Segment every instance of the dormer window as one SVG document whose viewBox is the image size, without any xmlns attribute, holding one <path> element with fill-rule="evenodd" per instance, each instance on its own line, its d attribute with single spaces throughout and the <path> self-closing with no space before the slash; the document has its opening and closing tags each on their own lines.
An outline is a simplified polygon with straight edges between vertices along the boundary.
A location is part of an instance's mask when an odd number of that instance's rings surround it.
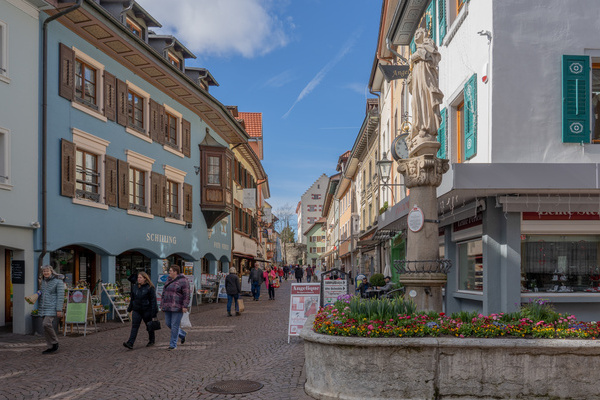
<svg viewBox="0 0 600 400">
<path fill-rule="evenodd" d="M 129 30 L 135 35 L 141 39 L 143 39 L 143 30 L 139 24 L 138 24 L 128 17 L 126 19 L 126 25 Z"/>
<path fill-rule="evenodd" d="M 170 63 L 178 69 L 181 69 L 181 60 L 176 56 L 170 52 L 168 52 L 168 59 Z"/>
</svg>

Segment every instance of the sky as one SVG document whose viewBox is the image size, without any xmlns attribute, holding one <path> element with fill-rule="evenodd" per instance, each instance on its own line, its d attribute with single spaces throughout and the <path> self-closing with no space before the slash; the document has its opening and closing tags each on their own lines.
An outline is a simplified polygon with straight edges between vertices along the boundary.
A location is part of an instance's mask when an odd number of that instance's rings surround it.
<svg viewBox="0 0 600 400">
<path fill-rule="evenodd" d="M 186 59 L 186 66 L 207 68 L 220 86 L 210 87 L 210 94 L 225 105 L 236 105 L 242 112 L 262 112 L 263 119 L 264 168 L 269 177 L 270 198 L 266 201 L 273 206 L 275 212 L 288 204 L 294 211 L 302 194 L 323 174 L 333 176 L 339 155 L 352 148 L 365 115 L 366 99 L 374 97 L 367 89 L 375 55 L 382 4 L 380 0 L 137 0 L 163 27 L 155 29 L 156 33 L 173 35 L 196 55 L 197 59 Z"/>
</svg>

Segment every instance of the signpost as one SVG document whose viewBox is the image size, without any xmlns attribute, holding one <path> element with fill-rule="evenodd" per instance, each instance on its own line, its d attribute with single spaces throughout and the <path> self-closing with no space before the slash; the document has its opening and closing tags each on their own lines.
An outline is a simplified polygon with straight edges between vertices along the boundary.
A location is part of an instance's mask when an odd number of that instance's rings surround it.
<svg viewBox="0 0 600 400">
<path fill-rule="evenodd" d="M 385 80 L 389 82 L 390 81 L 400 79 L 407 79 L 410 73 L 410 69 L 409 65 L 381 65 L 380 63 L 379 67 L 384 76 Z"/>
<path fill-rule="evenodd" d="M 334 304 L 337 300 L 337 296 L 348 294 L 348 285 L 346 279 L 334 280 L 326 279 L 322 281 L 323 283 L 323 306 Z"/>
<path fill-rule="evenodd" d="M 299 336 L 300 331 L 303 327 L 309 316 L 317 314 L 320 304 L 320 283 L 292 283 L 291 291 L 290 308 L 288 328 L 288 344 L 290 341 L 290 336 Z"/>
</svg>

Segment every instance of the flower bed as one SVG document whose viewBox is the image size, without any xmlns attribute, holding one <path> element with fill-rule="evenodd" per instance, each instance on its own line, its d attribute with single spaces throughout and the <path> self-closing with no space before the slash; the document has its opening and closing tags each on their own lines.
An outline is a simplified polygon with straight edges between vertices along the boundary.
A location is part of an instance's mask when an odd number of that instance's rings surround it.
<svg viewBox="0 0 600 400">
<path fill-rule="evenodd" d="M 315 332 L 327 335 L 365 337 L 436 337 L 440 336 L 490 338 L 508 337 L 529 338 L 564 338 L 595 339 L 600 337 L 600 325 L 596 322 L 582 322 L 570 315 L 562 315 L 554 312 L 549 304 L 543 299 L 537 299 L 524 306 L 519 312 L 492 314 L 487 316 L 476 313 L 461 312 L 448 316 L 443 313 L 430 312 L 426 313 L 417 313 L 413 303 L 400 298 L 392 300 L 364 300 L 357 297 L 345 295 L 340 297 L 336 303 L 321 309 L 315 318 L 314 327 Z"/>
</svg>

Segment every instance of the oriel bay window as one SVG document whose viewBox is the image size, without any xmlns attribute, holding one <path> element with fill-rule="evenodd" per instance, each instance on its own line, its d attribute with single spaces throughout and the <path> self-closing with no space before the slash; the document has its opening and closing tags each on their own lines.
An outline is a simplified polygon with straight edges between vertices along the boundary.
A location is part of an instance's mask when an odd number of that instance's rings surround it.
<svg viewBox="0 0 600 400">
<path fill-rule="evenodd" d="M 228 148 L 222 147 L 208 146 L 200 145 L 201 157 L 201 191 L 201 203 L 200 205 L 209 229 L 215 225 L 220 220 L 230 214 L 233 210 L 232 178 L 231 173 L 233 158 L 232 152 Z"/>
</svg>

